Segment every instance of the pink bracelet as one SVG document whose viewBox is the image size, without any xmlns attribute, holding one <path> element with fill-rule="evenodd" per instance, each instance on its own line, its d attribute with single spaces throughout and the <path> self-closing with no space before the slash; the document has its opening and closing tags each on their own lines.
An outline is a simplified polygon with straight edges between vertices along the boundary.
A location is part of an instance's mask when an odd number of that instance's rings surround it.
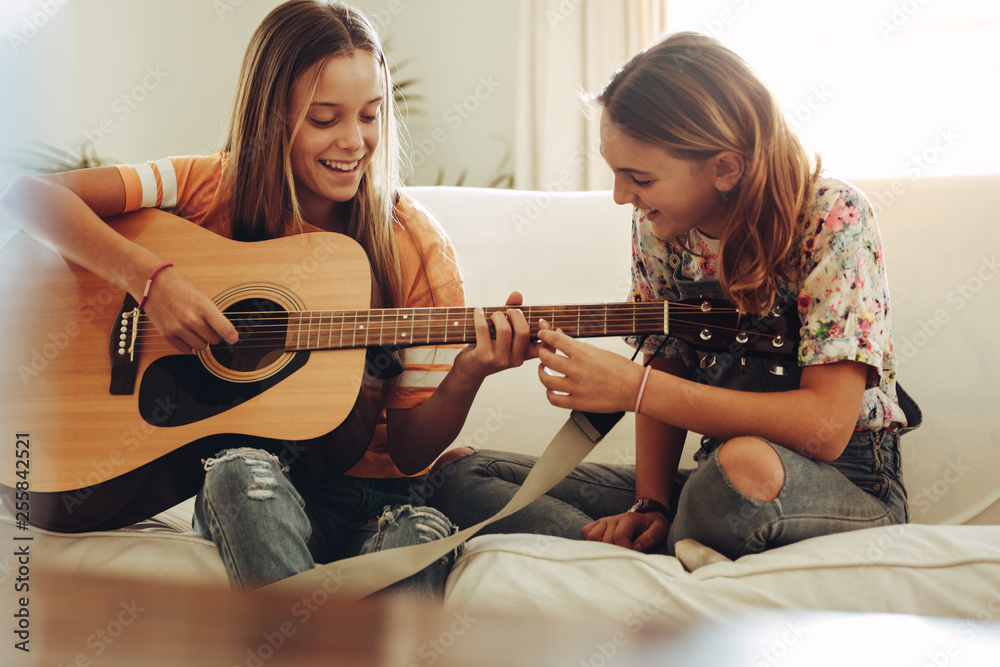
<svg viewBox="0 0 1000 667">
<path fill-rule="evenodd" d="M 142 309 L 148 298 L 153 281 L 157 274 L 164 269 L 173 266 L 173 262 L 166 262 L 151 273 L 147 280 L 143 294 L 137 308 Z"/>
<path fill-rule="evenodd" d="M 634 409 L 634 413 L 638 414 L 643 394 L 651 368 L 651 366 L 646 366 L 640 385 Z"/>
</svg>

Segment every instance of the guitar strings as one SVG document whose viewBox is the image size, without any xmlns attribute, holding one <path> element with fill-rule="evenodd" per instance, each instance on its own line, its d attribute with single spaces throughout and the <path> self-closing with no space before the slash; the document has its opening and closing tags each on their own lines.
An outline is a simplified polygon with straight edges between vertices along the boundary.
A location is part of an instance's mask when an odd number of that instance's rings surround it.
<svg viewBox="0 0 1000 667">
<path fill-rule="evenodd" d="M 408 309 L 407 313 L 414 316 L 413 325 L 420 324 L 419 335 L 409 341 L 399 340 L 399 321 L 384 322 L 373 316 L 403 310 L 312 311 L 313 318 L 303 319 L 301 311 L 264 316 L 265 322 L 248 326 L 244 323 L 240 328 L 244 333 L 249 329 L 253 335 L 240 343 L 240 349 L 271 349 L 285 346 L 289 339 L 288 326 L 294 319 L 299 325 L 295 337 L 306 340 L 306 349 L 322 349 L 321 338 L 327 338 L 326 348 L 361 348 L 376 344 L 390 333 L 390 342 L 426 345 L 453 342 L 474 342 L 475 328 L 468 317 L 457 317 L 458 326 L 443 323 L 456 317 L 453 310 L 472 312 L 472 308 L 460 307 L 444 309 Z M 607 333 L 607 329 L 624 328 L 630 333 L 661 333 L 663 302 L 645 302 L 641 304 L 623 304 L 635 309 L 636 313 L 603 316 L 605 332 L 601 333 L 591 328 L 577 332 L 576 337 L 610 337 L 628 334 L 623 332 Z M 545 311 L 554 327 L 573 330 L 587 311 L 581 309 L 606 311 L 608 306 L 586 306 L 526 307 L 521 310 Z M 676 315 L 669 322 L 672 332 L 691 333 L 700 331 L 708 326 L 703 322 L 685 320 Z M 146 316 L 140 323 L 137 339 L 146 341 L 158 337 L 169 347 Z M 670 309 L 678 311 L 704 312 L 698 305 L 670 303 Z M 727 326 L 711 325 L 712 332 L 728 334 L 739 333 L 743 330 Z M 770 334 L 763 331 L 746 332 L 766 341 L 778 338 L 780 334 Z M 358 323 L 360 313 L 368 313 L 363 334 L 352 327 Z M 727 314 L 739 312 L 734 308 L 712 308 L 711 314 Z M 460 327 L 462 334 L 459 341 L 440 340 L 447 334 L 454 334 Z M 261 311 L 228 312 L 227 316 L 247 315 L 261 317 Z M 364 335 L 364 342 L 342 343 L 349 333 L 354 339 Z M 434 342 L 415 343 L 426 334 Z M 423 323 L 418 321 L 421 314 L 428 316 Z M 566 312 L 574 308 L 581 312 L 575 314 Z M 352 329 L 343 327 L 351 319 Z M 612 310 L 620 304 L 608 304 Z M 637 311 L 652 311 L 653 318 L 648 312 L 644 314 Z M 434 316 L 439 316 L 440 322 L 434 322 Z M 338 345 L 331 343 L 339 336 Z M 332 329 L 339 324 L 341 329 Z"/>
<path fill-rule="evenodd" d="M 368 322 L 359 325 L 355 322 L 340 321 L 320 322 L 292 325 L 289 333 L 290 320 L 272 320 L 265 323 L 249 325 L 242 323 L 237 326 L 242 333 L 251 333 L 254 338 L 262 339 L 268 336 L 284 338 L 290 335 L 308 337 L 323 336 L 332 337 L 350 334 L 359 335 L 363 332 L 369 336 L 373 335 L 399 337 L 399 333 L 426 334 L 433 336 L 456 331 L 475 332 L 474 322 L 466 320 L 454 324 L 430 321 L 402 327 L 392 323 Z M 550 323 L 554 328 L 595 335 L 627 335 L 633 333 L 651 333 L 662 332 L 662 318 L 629 318 L 607 318 L 599 325 L 574 320 L 560 321 L 556 319 Z M 718 331 L 739 332 L 738 328 L 675 318 L 669 321 L 670 329 L 695 330 L 708 327 Z M 141 323 L 137 334 L 141 338 L 160 335 L 152 323 Z"/>
<path fill-rule="evenodd" d="M 417 320 L 424 317 L 432 324 L 435 317 L 444 320 L 459 319 L 468 322 L 474 309 L 465 307 L 452 308 L 378 309 L 299 311 L 275 313 L 264 311 L 226 311 L 228 318 L 252 317 L 265 319 L 266 324 L 257 326 L 280 325 L 288 323 L 295 319 L 308 325 L 324 326 L 324 319 L 329 318 L 329 324 L 351 320 L 370 324 L 377 320 L 379 324 L 385 321 L 387 313 L 405 313 L 390 316 L 389 325 L 394 322 L 398 325 L 400 318 Z M 533 321 L 535 311 L 539 316 L 548 315 L 549 319 L 556 320 L 565 318 L 570 321 L 592 315 L 601 314 L 601 319 L 611 322 L 626 322 L 635 317 L 661 316 L 665 302 L 648 302 L 641 304 L 623 303 L 594 306 L 523 307 L 521 311 L 527 311 L 532 314 L 528 319 Z M 696 312 L 706 312 L 696 305 L 671 303 L 668 310 Z M 706 314 L 726 314 L 739 313 L 735 308 L 714 308 Z M 627 306 L 637 311 L 636 314 L 615 312 L 608 313 L 608 309 L 615 310 L 622 306 Z M 486 310 L 488 315 L 505 311 L 507 307 Z M 146 322 L 148 316 L 139 326 L 147 328 L 152 324 Z M 465 311 L 465 316 L 451 311 Z M 309 319 L 303 317 L 304 313 L 310 313 Z M 578 312 L 574 315 L 570 310 L 575 308 Z M 638 311 L 652 311 L 644 313 Z"/>
<path fill-rule="evenodd" d="M 706 311 L 700 305 L 674 302 L 624 302 L 620 303 L 540 306 L 508 306 L 483 309 L 489 314 L 515 309 L 542 314 L 553 313 L 564 313 L 578 311 L 582 313 L 620 311 L 612 314 L 627 317 L 629 313 L 621 313 L 621 309 L 662 313 L 666 304 L 668 311 L 677 311 L 702 312 L 708 314 L 725 314 L 740 313 L 735 307 L 714 307 Z M 385 317 L 386 314 L 399 314 L 393 317 L 427 314 L 440 314 L 445 317 L 451 317 L 456 312 L 466 312 L 469 318 L 477 308 L 461 306 L 456 307 L 399 308 L 395 309 L 360 309 L 293 311 L 226 311 L 226 316 L 300 316 L 307 314 L 322 316 L 340 314 L 346 318 L 363 313 Z"/>
<path fill-rule="evenodd" d="M 302 312 L 263 313 L 259 311 L 228 312 L 227 317 L 238 319 L 244 315 L 264 319 L 263 324 L 240 323 L 241 328 L 260 331 L 285 332 L 293 322 L 299 331 L 309 334 L 319 331 L 325 331 L 338 326 L 342 328 L 349 322 L 353 326 L 363 327 L 367 332 L 378 331 L 382 333 L 406 328 L 406 320 L 410 320 L 410 327 L 443 331 L 451 327 L 474 328 L 474 319 L 469 318 L 472 308 L 417 309 L 334 311 L 309 311 L 310 317 L 304 317 Z M 534 320 L 534 311 L 541 311 L 558 327 L 574 328 L 574 324 L 587 324 L 589 329 L 593 328 L 586 320 L 590 314 L 601 314 L 600 320 L 610 327 L 620 327 L 649 320 L 659 323 L 664 302 L 648 302 L 649 309 L 635 308 L 636 313 L 607 313 L 608 306 L 588 306 L 526 307 L 530 313 L 529 320 Z M 705 323 L 680 319 L 676 315 L 668 320 L 673 326 L 687 325 L 701 328 Z M 155 328 L 147 317 L 139 323 L 140 335 L 146 335 Z M 673 310 L 704 311 L 698 306 L 674 303 L 669 307 Z M 713 308 L 708 314 L 729 314 L 739 312 L 734 308 Z M 406 315 L 401 318 L 397 315 L 385 322 L 385 313 L 398 313 L 405 310 Z M 719 331 L 739 331 L 731 327 L 716 327 Z M 465 315 L 455 315 L 452 310 L 466 311 Z M 578 313 L 569 312 L 571 308 L 577 308 Z M 454 319 L 454 324 L 445 323 Z M 619 304 L 612 304 L 614 310 Z M 644 313 L 640 310 L 654 311 Z"/>
</svg>

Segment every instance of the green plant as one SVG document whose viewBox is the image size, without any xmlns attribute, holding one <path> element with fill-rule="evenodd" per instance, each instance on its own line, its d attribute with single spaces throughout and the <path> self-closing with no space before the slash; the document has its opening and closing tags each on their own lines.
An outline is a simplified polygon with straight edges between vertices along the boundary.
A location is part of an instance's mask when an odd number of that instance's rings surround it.
<svg viewBox="0 0 1000 667">
<path fill-rule="evenodd" d="M 413 113 L 417 114 L 421 113 L 418 107 L 411 107 L 409 103 L 422 100 L 422 96 L 412 91 L 413 87 L 419 80 L 415 78 L 400 79 L 400 70 L 409 62 L 409 58 L 398 63 L 393 63 L 390 67 L 390 75 L 392 79 L 392 85 L 394 101 L 397 107 L 402 110 L 407 114 Z"/>
<path fill-rule="evenodd" d="M 508 168 L 512 158 L 512 150 L 508 147 L 489 178 L 487 180 L 485 187 L 492 188 L 513 189 L 514 185 L 514 174 Z M 463 167 L 456 181 L 450 185 L 460 186 L 464 185 L 465 180 L 468 174 L 468 170 Z M 439 167 L 436 180 L 434 185 L 445 185 L 445 167 Z"/>
</svg>

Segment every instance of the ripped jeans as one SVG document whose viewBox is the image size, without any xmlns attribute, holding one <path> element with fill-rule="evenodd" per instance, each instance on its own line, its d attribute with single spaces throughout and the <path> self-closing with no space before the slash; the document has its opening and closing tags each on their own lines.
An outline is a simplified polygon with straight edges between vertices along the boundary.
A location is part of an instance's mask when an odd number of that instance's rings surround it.
<svg viewBox="0 0 1000 667">
<path fill-rule="evenodd" d="M 781 460 L 785 478 L 777 498 L 767 503 L 750 497 L 735 486 L 717 459 L 721 441 L 704 438 L 695 458 L 698 468 L 678 470 L 670 500 L 670 529 L 661 551 L 673 556 L 675 543 L 686 538 L 694 539 L 732 559 L 814 537 L 870 527 L 906 523 L 909 519 L 906 491 L 902 483 L 898 433 L 855 432 L 841 457 L 833 462 L 819 462 L 784 447 L 771 444 Z M 533 533 L 580 539 L 582 527 L 597 519 L 626 512 L 635 499 L 635 466 L 583 462 L 547 493 L 515 513 L 482 529 L 479 533 Z M 511 500 L 538 459 L 533 456 L 480 449 L 441 468 L 442 481 L 427 500 L 460 525 L 472 525 L 488 518 Z"/>
<path fill-rule="evenodd" d="M 232 586 L 250 591 L 323 564 L 357 555 L 435 540 L 453 534 L 457 529 L 439 511 L 425 506 L 411 487 L 421 484 L 423 478 L 373 479 L 338 475 L 327 479 L 298 481 L 293 484 L 275 456 L 257 449 L 230 449 L 205 462 L 206 477 L 195 503 L 194 530 L 216 544 Z M 441 598 L 450 568 L 458 554 L 454 551 L 418 573 L 385 589 L 382 593 Z"/>
</svg>

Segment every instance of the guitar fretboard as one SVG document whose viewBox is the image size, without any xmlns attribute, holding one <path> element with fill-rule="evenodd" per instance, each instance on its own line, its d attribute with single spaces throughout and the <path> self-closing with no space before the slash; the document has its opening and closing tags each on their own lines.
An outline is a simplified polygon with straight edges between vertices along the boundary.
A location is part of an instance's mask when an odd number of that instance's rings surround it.
<svg viewBox="0 0 1000 667">
<path fill-rule="evenodd" d="M 475 342 L 474 308 L 453 308 L 379 309 L 333 311 L 306 311 L 290 313 L 285 348 L 289 351 L 360 348 L 373 346 L 394 345 L 465 344 Z M 582 305 L 526 306 L 519 307 L 524 314 L 533 337 L 537 335 L 540 319 L 544 319 L 555 329 L 561 329 L 570 337 L 599 337 L 665 333 L 667 303 L 663 302 L 615 303 Z M 507 307 L 486 309 L 487 322 L 491 313 L 507 311 Z"/>
</svg>

